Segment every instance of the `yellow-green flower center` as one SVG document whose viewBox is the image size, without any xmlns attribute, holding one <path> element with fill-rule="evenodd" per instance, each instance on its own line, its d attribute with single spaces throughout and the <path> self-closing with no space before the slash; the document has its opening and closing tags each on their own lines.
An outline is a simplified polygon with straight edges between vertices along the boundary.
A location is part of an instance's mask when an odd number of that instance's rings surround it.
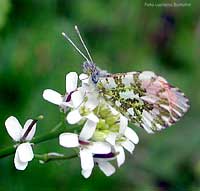
<svg viewBox="0 0 200 191">
<path fill-rule="evenodd" d="M 105 141 L 105 139 L 108 135 L 108 134 L 112 133 L 119 132 L 120 124 L 119 126 L 120 118 L 120 114 L 116 114 L 115 116 L 107 104 L 100 102 L 99 106 L 94 110 L 94 114 L 99 118 L 99 122 L 98 123 L 94 134 L 92 138 L 93 140 L 98 141 Z"/>
</svg>

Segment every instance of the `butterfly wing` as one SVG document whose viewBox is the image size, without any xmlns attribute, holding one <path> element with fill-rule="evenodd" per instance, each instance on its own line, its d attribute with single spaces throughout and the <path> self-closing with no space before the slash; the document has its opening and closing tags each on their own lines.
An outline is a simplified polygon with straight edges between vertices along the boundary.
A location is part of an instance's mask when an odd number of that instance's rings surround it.
<svg viewBox="0 0 200 191">
<path fill-rule="evenodd" d="M 154 131 L 158 131 L 170 126 L 180 119 L 187 111 L 189 107 L 189 101 L 179 89 L 170 85 L 165 79 L 149 71 L 142 72 L 133 72 L 121 74 L 110 74 L 105 77 L 100 77 L 100 78 L 97 84 L 97 87 L 100 93 L 108 103 L 118 111 L 128 118 L 132 123 L 145 129 L 149 133 L 153 133 Z"/>
</svg>

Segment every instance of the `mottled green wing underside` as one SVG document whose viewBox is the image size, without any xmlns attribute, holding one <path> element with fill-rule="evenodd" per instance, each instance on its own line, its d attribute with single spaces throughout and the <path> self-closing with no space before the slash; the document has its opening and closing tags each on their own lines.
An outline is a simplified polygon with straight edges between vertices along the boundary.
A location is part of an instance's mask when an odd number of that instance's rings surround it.
<svg viewBox="0 0 200 191">
<path fill-rule="evenodd" d="M 180 119 L 189 108 L 188 99 L 184 95 L 179 89 L 172 86 L 163 78 L 154 74 L 153 72 L 147 71 L 142 72 L 133 72 L 121 74 L 111 74 L 105 77 L 100 78 L 97 84 L 97 87 L 100 93 L 109 104 L 129 119 L 132 123 L 145 129 L 149 133 L 153 133 L 154 131 L 158 131 L 170 126 Z"/>
</svg>

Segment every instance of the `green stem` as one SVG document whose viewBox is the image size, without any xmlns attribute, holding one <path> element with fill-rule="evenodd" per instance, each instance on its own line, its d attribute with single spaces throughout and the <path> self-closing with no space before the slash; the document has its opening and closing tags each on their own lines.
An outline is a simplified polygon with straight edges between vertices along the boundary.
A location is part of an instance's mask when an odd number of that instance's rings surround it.
<svg viewBox="0 0 200 191">
<path fill-rule="evenodd" d="M 32 139 L 34 140 L 30 141 L 35 144 L 36 144 L 49 140 L 53 139 L 57 137 L 58 137 L 58 135 L 66 131 L 66 128 L 61 128 L 63 124 L 63 122 L 58 123 L 49 133 L 48 133 L 41 136 L 39 136 L 35 138 Z"/>
<path fill-rule="evenodd" d="M 2 158 L 10 155 L 14 153 L 15 151 L 15 146 L 13 145 L 11 146 L 10 146 L 0 150 L 0 158 Z"/>
<path fill-rule="evenodd" d="M 42 142 L 50 140 L 56 138 L 62 133 L 67 131 L 68 132 L 72 132 L 78 128 L 77 126 L 72 128 L 66 129 L 66 126 L 62 127 L 63 126 L 63 122 L 61 122 L 55 126 L 52 130 L 52 131 L 49 132 L 43 135 L 36 137 L 32 139 L 31 143 L 38 144 Z M 11 146 L 10 146 L 6 148 L 0 150 L 0 159 L 8 156 L 13 154 L 15 152 L 16 148 L 16 147 L 17 146 L 13 145 Z"/>
<path fill-rule="evenodd" d="M 46 153 L 44 154 L 36 154 L 33 156 L 41 162 L 41 163 L 45 163 L 56 160 L 65 160 L 75 158 L 79 156 L 76 154 L 72 154 L 74 155 L 67 156 L 63 154 L 55 153 Z"/>
</svg>

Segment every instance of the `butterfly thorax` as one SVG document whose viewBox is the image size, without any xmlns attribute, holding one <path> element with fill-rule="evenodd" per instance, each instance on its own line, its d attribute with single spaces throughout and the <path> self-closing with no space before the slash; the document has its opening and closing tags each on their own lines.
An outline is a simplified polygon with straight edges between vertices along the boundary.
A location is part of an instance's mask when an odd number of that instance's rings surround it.
<svg viewBox="0 0 200 191">
<path fill-rule="evenodd" d="M 98 67 L 95 64 L 95 63 L 87 61 L 83 63 L 83 72 L 89 76 L 90 76 L 94 84 L 97 84 L 99 80 L 100 77 L 105 77 L 109 75 L 109 74 L 106 70 L 102 70 Z"/>
<path fill-rule="evenodd" d="M 92 81 L 96 84 L 98 82 L 99 78 L 100 71 L 93 62 L 89 62 L 87 61 L 83 63 L 83 72 L 87 74 L 89 76 L 91 76 Z"/>
</svg>

